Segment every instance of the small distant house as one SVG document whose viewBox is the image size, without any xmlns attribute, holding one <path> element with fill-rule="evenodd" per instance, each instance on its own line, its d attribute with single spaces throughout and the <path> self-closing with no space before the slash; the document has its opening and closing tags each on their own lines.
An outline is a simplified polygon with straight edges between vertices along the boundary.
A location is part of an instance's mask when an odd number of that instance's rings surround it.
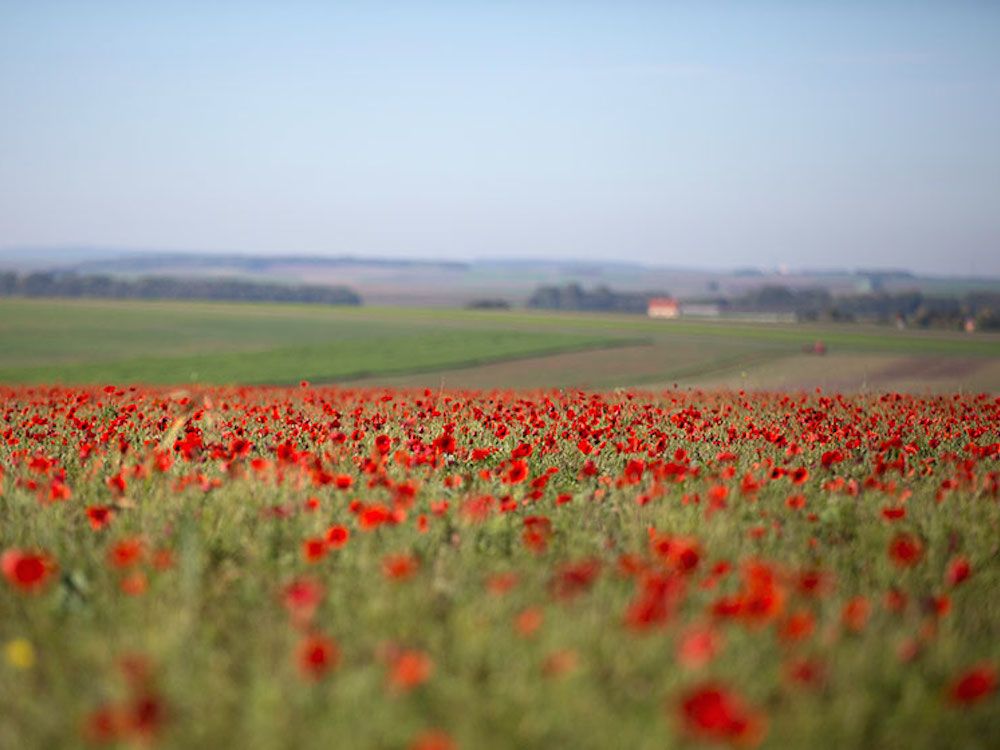
<svg viewBox="0 0 1000 750">
<path fill-rule="evenodd" d="M 678 318 L 681 313 L 680 304 L 675 298 L 653 298 L 649 300 L 647 312 L 648 316 L 652 318 Z"/>
</svg>

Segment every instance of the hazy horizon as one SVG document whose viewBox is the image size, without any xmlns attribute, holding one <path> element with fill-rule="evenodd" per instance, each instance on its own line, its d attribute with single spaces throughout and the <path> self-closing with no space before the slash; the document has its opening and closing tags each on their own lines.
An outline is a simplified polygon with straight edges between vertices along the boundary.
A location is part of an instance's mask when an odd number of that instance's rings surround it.
<svg viewBox="0 0 1000 750">
<path fill-rule="evenodd" d="M 264 250 L 253 252 L 231 249 L 202 250 L 185 248 L 123 247 L 76 245 L 59 246 L 24 246 L 0 247 L 0 271 L 7 270 L 2 263 L 6 260 L 11 268 L 21 267 L 43 269 L 69 268 L 75 263 L 122 259 L 167 257 L 236 259 L 241 258 L 327 260 L 341 260 L 362 265 L 366 263 L 408 263 L 427 264 L 507 265 L 528 264 L 615 268 L 647 268 L 656 270 L 721 275 L 760 272 L 764 274 L 808 275 L 854 273 L 908 273 L 927 278 L 950 278 L 957 279 L 980 278 L 991 280 L 1000 277 L 987 274 L 971 274 L 957 270 L 936 272 L 915 270 L 904 266 L 876 265 L 792 265 L 788 264 L 768 265 L 755 264 L 721 265 L 690 263 L 670 263 L 613 258 L 545 257 L 488 256 L 472 257 L 407 256 L 384 254 L 367 254 L 279 251 L 271 252 Z"/>
<path fill-rule="evenodd" d="M 474 261 L 495 258 L 644 264 L 692 268 L 895 268 L 942 275 L 1000 275 L 1000 4 L 973 2 L 535 3 L 437 2 L 337 4 L 311 2 L 215 4 L 0 2 L 0 99 L 8 116 L 0 120 L 0 254 L 16 247 L 99 247 L 221 253 L 318 255 Z"/>
</svg>

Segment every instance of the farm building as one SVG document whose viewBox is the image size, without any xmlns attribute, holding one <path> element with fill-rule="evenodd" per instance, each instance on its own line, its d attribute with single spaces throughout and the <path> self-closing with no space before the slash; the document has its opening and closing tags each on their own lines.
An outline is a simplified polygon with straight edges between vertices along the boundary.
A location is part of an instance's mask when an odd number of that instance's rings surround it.
<svg viewBox="0 0 1000 750">
<path fill-rule="evenodd" d="M 648 303 L 647 313 L 650 318 L 676 318 L 680 316 L 681 311 L 679 302 L 675 299 L 671 298 L 651 298 Z"/>
</svg>

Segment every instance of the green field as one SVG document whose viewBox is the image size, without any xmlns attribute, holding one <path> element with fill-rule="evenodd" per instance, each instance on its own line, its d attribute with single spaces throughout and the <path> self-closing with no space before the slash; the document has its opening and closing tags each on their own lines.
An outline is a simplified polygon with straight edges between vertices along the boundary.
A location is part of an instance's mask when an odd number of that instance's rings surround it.
<svg viewBox="0 0 1000 750">
<path fill-rule="evenodd" d="M 808 388 L 942 390 L 1000 390 L 1000 336 L 904 331 L 881 327 L 742 323 L 726 321 L 656 321 L 634 316 L 524 312 L 485 312 L 447 309 L 339 308 L 300 305 L 9 299 L 0 301 L 0 383 L 98 383 L 103 382 L 288 384 L 301 380 L 410 386 L 495 387 L 594 387 L 690 385 L 759 388 Z M 830 351 L 825 358 L 803 353 L 803 348 L 821 339 Z"/>
</svg>

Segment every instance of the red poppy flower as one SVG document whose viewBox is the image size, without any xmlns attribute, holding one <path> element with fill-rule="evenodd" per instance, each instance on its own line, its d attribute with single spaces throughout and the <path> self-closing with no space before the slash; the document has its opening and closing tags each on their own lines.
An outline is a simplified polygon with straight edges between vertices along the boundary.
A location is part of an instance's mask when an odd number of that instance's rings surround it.
<svg viewBox="0 0 1000 750">
<path fill-rule="evenodd" d="M 778 630 L 778 636 L 784 643 L 793 643 L 807 638 L 812 635 L 815 628 L 815 618 L 811 612 L 807 611 L 799 611 L 789 615 L 780 626 Z"/>
<path fill-rule="evenodd" d="M 526 462 L 522 460 L 512 460 L 504 476 L 504 482 L 507 484 L 517 484 L 525 480 L 528 474 L 528 466 Z"/>
<path fill-rule="evenodd" d="M 427 730 L 417 735 L 409 746 L 409 750 L 457 750 L 457 745 L 447 733 L 439 730 Z"/>
<path fill-rule="evenodd" d="M 308 578 L 301 578 L 291 582 L 285 586 L 281 593 L 282 602 L 296 625 L 303 626 L 307 624 L 312 620 L 316 610 L 321 602 L 325 593 L 325 589 L 320 583 Z"/>
<path fill-rule="evenodd" d="M 923 545 L 919 538 L 907 533 L 899 533 L 890 542 L 888 550 L 889 556 L 893 563 L 899 567 L 911 567 L 919 563 L 923 555 Z"/>
<path fill-rule="evenodd" d="M 400 653 L 392 660 L 388 676 L 388 685 L 395 690 L 405 692 L 411 690 L 427 681 L 433 672 L 434 664 L 430 656 L 420 650 L 405 650 Z"/>
<path fill-rule="evenodd" d="M 141 560 L 145 553 L 145 545 L 142 539 L 134 537 L 123 539 L 111 547 L 108 553 L 108 561 L 113 567 L 122 568 L 126 568 L 135 565 Z"/>
<path fill-rule="evenodd" d="M 950 562 L 946 578 L 949 586 L 956 586 L 968 579 L 972 572 L 971 565 L 967 558 L 960 556 L 955 558 Z"/>
<path fill-rule="evenodd" d="M 319 537 L 312 537 L 303 541 L 302 546 L 302 554 L 306 561 L 310 563 L 316 563 L 325 557 L 329 550 L 326 540 Z"/>
<path fill-rule="evenodd" d="M 418 560 L 411 555 L 405 554 L 388 555 L 383 559 L 382 566 L 383 573 L 387 578 L 395 580 L 404 580 L 413 576 L 416 572 L 419 566 Z"/>
<path fill-rule="evenodd" d="M 327 543 L 331 548 L 338 549 L 345 546 L 350 536 L 350 532 L 348 528 L 342 525 L 334 525 L 328 528 L 325 537 Z"/>
<path fill-rule="evenodd" d="M 558 649 L 548 654 L 542 663 L 542 672 L 544 676 L 551 678 L 560 677 L 572 671 L 577 667 L 579 660 L 577 652 L 570 649 Z"/>
<path fill-rule="evenodd" d="M 542 626 L 544 619 L 544 615 L 541 609 L 536 607 L 532 607 L 521 611 L 515 619 L 515 628 L 519 635 L 526 638 L 532 636 Z"/>
<path fill-rule="evenodd" d="M 92 528 L 99 531 L 107 526 L 112 519 L 114 512 L 112 507 L 101 505 L 87 507 L 86 512 L 89 522 Z"/>
<path fill-rule="evenodd" d="M 140 570 L 129 573 L 121 579 L 119 586 L 120 590 L 127 595 L 132 596 L 139 596 L 145 593 L 148 587 L 148 580 L 146 575 Z"/>
<path fill-rule="evenodd" d="M 114 495 L 119 497 L 123 496 L 127 488 L 127 481 L 124 475 L 125 473 L 123 469 L 115 475 L 107 478 L 106 483 L 108 487 Z"/>
<path fill-rule="evenodd" d="M 710 627 L 702 627 L 689 631 L 683 635 L 677 645 L 676 654 L 677 660 L 681 665 L 690 669 L 697 669 L 711 662 L 721 649 L 722 645 L 722 636 L 718 631 Z"/>
<path fill-rule="evenodd" d="M 713 683 L 705 683 L 689 691 L 681 697 L 680 712 L 683 725 L 687 732 L 699 739 L 745 746 L 756 745 L 763 738 L 765 725 L 762 715 L 748 707 L 740 697 L 723 686 Z"/>
<path fill-rule="evenodd" d="M 7 549 L 0 558 L 0 567 L 7 581 L 20 590 L 27 593 L 35 593 L 44 589 L 57 569 L 55 561 L 46 553 L 29 551 L 17 549 Z"/>
<path fill-rule="evenodd" d="M 984 664 L 969 669 L 958 677 L 952 684 L 949 690 L 949 697 L 953 703 L 961 705 L 969 705 L 980 701 L 996 691 L 998 682 L 998 673 L 995 666 L 988 664 Z"/>
<path fill-rule="evenodd" d="M 846 603 L 842 610 L 842 620 L 844 627 L 848 630 L 856 633 L 862 631 L 866 626 L 870 614 L 871 606 L 867 599 L 859 596 L 853 598 Z"/>
<path fill-rule="evenodd" d="M 313 634 L 303 638 L 297 649 L 296 660 L 300 672 L 305 679 L 318 680 L 337 667 L 340 659 L 340 651 L 335 641 L 321 634 Z"/>
</svg>

